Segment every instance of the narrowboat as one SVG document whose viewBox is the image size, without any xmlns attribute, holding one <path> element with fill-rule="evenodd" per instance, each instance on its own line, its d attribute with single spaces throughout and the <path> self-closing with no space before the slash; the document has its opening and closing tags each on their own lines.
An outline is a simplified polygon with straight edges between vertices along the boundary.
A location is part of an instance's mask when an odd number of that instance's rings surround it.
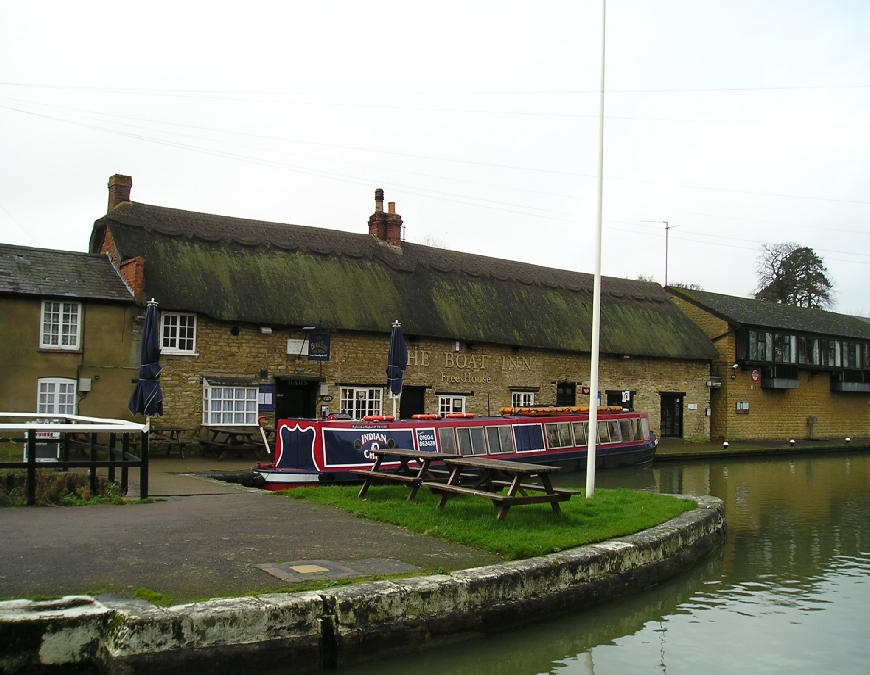
<svg viewBox="0 0 870 675">
<path fill-rule="evenodd" d="M 272 464 L 258 464 L 253 470 L 264 480 L 263 488 L 273 491 L 305 486 L 360 481 L 352 471 L 371 469 L 375 459 L 370 450 L 396 448 L 562 466 L 566 471 L 585 470 L 587 461 L 588 407 L 539 406 L 530 408 L 502 408 L 499 416 L 477 417 L 467 413 L 440 415 L 416 415 L 410 420 L 396 420 L 390 416 L 370 416 L 358 421 L 337 413 L 325 419 L 280 419 L 276 428 L 276 444 Z M 596 448 L 596 467 L 646 466 L 652 463 L 659 440 L 650 430 L 648 416 L 642 412 L 626 412 L 620 407 L 600 407 L 598 413 L 598 444 Z M 381 464 L 383 469 L 398 468 L 397 462 Z"/>
</svg>

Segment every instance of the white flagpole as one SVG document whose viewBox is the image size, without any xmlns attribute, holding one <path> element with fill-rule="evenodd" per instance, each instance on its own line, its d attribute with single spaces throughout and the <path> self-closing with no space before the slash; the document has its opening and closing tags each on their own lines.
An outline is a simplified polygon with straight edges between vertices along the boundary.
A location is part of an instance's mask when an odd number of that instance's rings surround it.
<svg viewBox="0 0 870 675">
<path fill-rule="evenodd" d="M 588 447 L 586 481 L 586 498 L 594 497 L 597 432 L 598 383 L 600 334 L 601 288 L 601 249 L 602 227 L 603 169 L 604 111 L 605 65 L 605 34 L 606 0 L 602 1 L 600 97 L 599 122 L 598 175 L 597 189 L 595 251 L 592 331 Z"/>
</svg>

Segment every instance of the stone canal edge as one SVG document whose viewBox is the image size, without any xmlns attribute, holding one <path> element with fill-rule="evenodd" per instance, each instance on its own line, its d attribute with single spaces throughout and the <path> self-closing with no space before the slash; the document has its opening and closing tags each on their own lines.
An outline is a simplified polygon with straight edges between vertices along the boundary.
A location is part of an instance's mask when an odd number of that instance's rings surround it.
<svg viewBox="0 0 870 675">
<path fill-rule="evenodd" d="M 536 558 L 423 577 L 367 582 L 319 591 L 267 594 L 250 597 L 212 600 L 163 608 L 139 601 L 98 601 L 88 596 L 70 596 L 50 601 L 15 600 L 0 602 L 0 673 L 79 672 L 122 674 L 186 672 L 228 673 L 253 668 L 295 673 L 355 663 L 457 641 L 592 607 L 643 589 L 680 574 L 717 549 L 727 536 L 723 502 L 715 497 L 691 497 L 699 507 L 662 524 L 639 533 Z"/>
</svg>

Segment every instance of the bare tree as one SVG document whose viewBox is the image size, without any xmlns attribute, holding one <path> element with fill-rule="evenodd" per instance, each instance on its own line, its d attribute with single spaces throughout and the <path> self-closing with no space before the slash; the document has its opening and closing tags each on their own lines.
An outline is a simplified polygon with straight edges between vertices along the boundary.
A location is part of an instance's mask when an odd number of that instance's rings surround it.
<svg viewBox="0 0 870 675">
<path fill-rule="evenodd" d="M 795 243 L 762 245 L 762 251 L 757 260 L 758 288 L 754 298 L 780 303 L 804 307 L 828 309 L 834 305 L 833 286 L 822 260 L 811 248 L 802 247 Z"/>
<path fill-rule="evenodd" d="M 669 285 L 671 286 L 669 287 L 676 288 L 687 290 L 691 290 L 704 291 L 703 287 L 697 284 L 691 283 L 688 284 L 684 283 L 674 283 Z"/>
</svg>

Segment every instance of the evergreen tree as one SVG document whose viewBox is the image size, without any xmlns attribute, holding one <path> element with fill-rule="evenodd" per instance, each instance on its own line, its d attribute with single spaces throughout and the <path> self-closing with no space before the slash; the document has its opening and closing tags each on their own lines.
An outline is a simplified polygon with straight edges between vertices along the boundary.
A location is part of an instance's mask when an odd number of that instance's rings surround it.
<svg viewBox="0 0 870 675">
<path fill-rule="evenodd" d="M 801 247 L 795 243 L 762 245 L 762 252 L 757 260 L 758 288 L 755 294 L 755 298 L 779 303 L 812 308 L 827 309 L 833 307 L 833 286 L 822 260 L 811 248 Z"/>
</svg>

